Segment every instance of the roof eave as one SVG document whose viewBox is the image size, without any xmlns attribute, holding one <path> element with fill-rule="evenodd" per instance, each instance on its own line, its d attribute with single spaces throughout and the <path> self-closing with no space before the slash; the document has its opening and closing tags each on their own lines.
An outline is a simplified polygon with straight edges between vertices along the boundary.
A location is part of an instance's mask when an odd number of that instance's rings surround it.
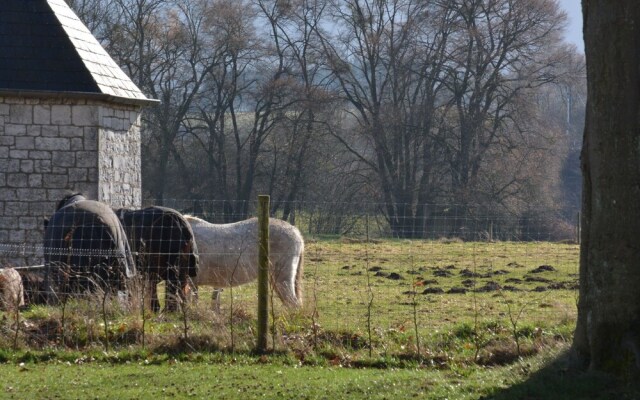
<svg viewBox="0 0 640 400">
<path fill-rule="evenodd" d="M 162 103 L 156 99 L 123 97 L 101 93 L 81 92 L 72 92 L 68 91 L 64 92 L 54 91 L 26 90 L 4 89 L 0 87 L 0 97 L 4 96 L 17 97 L 35 97 L 58 98 L 88 99 L 113 103 L 138 106 L 143 107 L 150 107 Z"/>
</svg>

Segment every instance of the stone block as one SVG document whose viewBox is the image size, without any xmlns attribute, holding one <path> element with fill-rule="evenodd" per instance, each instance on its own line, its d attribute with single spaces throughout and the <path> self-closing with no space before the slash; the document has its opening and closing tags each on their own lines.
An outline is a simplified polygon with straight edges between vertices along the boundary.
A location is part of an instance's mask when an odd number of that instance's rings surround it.
<svg viewBox="0 0 640 400">
<path fill-rule="evenodd" d="M 51 161 L 49 160 L 36 160 L 34 164 L 34 170 L 35 172 L 44 173 L 50 173 L 52 170 Z"/>
<path fill-rule="evenodd" d="M 8 174 L 6 178 L 7 182 L 6 182 L 8 187 L 17 188 L 28 187 L 28 175 L 24 173 L 10 173 L 12 174 Z"/>
<path fill-rule="evenodd" d="M 4 211 L 4 215 L 9 217 L 14 216 L 19 216 L 23 215 L 25 211 L 25 207 L 23 203 L 24 202 L 18 201 L 16 202 L 6 202 L 5 204 Z"/>
<path fill-rule="evenodd" d="M 52 151 L 63 150 L 70 150 L 70 141 L 68 138 L 50 137 L 40 137 L 36 138 L 35 145 L 36 150 L 48 150 Z"/>
<path fill-rule="evenodd" d="M 24 173 L 30 173 L 34 172 L 34 161 L 32 160 L 21 160 L 21 162 L 20 171 Z"/>
<path fill-rule="evenodd" d="M 42 228 L 42 223 L 38 218 L 34 217 L 21 217 L 19 218 L 18 219 L 18 227 L 21 229 L 30 229 L 28 230 Z"/>
<path fill-rule="evenodd" d="M 23 160 L 19 159 L 8 159 L 8 164 L 6 170 L 6 172 L 10 173 L 15 172 L 20 172 L 21 161 Z"/>
<path fill-rule="evenodd" d="M 34 201 L 29 203 L 29 214 L 36 217 L 41 216 L 50 216 L 54 211 L 55 207 L 55 203 L 52 201 L 46 201 L 43 200 L 39 201 Z M 56 199 L 56 202 L 62 199 L 65 196 L 63 195 Z"/>
<path fill-rule="evenodd" d="M 84 137 L 84 128 L 82 127 L 73 126 L 69 125 L 70 126 L 60 126 L 59 129 L 59 136 L 62 137 L 76 138 L 80 138 Z"/>
<path fill-rule="evenodd" d="M 115 117 L 111 116 L 112 117 L 103 117 L 101 123 L 102 121 L 101 126 L 103 133 L 103 135 L 105 131 L 110 131 L 114 129 L 113 127 L 114 123 Z"/>
<path fill-rule="evenodd" d="M 52 174 L 43 176 L 43 187 L 52 189 L 57 188 L 67 188 L 68 180 L 67 175 L 57 175 Z"/>
<path fill-rule="evenodd" d="M 67 152 L 57 151 L 52 153 L 52 167 L 71 167 L 75 165 L 76 159 L 74 152 Z"/>
<path fill-rule="evenodd" d="M 67 105 L 52 105 L 51 108 L 51 123 L 55 125 L 70 125 L 72 121 L 71 116 L 71 106 Z"/>
<path fill-rule="evenodd" d="M 135 125 L 135 126 L 139 126 L 140 124 L 140 113 L 136 111 L 132 111 L 128 113 L 128 117 L 130 126 Z"/>
<path fill-rule="evenodd" d="M 87 177 L 89 182 L 98 182 L 99 175 L 98 170 L 97 168 L 89 168 L 88 171 L 88 177 Z"/>
<path fill-rule="evenodd" d="M 42 224 L 36 228 L 38 229 L 30 230 L 26 230 L 26 237 L 25 239 L 27 243 L 36 243 L 40 244 L 43 240 L 43 236 L 44 228 Z M 27 260 L 33 260 L 31 261 L 25 261 L 28 263 L 25 265 L 38 265 L 42 263 L 42 258 L 41 256 L 38 258 L 27 258 Z M 36 256 L 40 254 L 32 254 Z"/>
<path fill-rule="evenodd" d="M 84 150 L 84 140 L 81 138 L 71 138 L 71 150 L 73 151 Z"/>
<path fill-rule="evenodd" d="M 6 136 L 2 135 L 1 137 L 0 135 L 0 146 L 14 146 L 15 142 L 15 137 L 13 136 Z"/>
<path fill-rule="evenodd" d="M 30 159 L 39 160 L 50 160 L 52 157 L 52 153 L 49 151 L 30 151 L 29 153 L 29 157 Z"/>
<path fill-rule="evenodd" d="M 51 122 L 51 106 L 45 105 L 36 105 L 33 109 L 33 122 L 36 124 L 45 125 L 49 125 Z"/>
<path fill-rule="evenodd" d="M 39 125 L 30 125 L 26 127 L 26 135 L 33 137 L 37 137 L 42 135 L 42 129 L 43 127 Z"/>
<path fill-rule="evenodd" d="M 89 151 L 92 150 L 98 150 L 98 128 L 94 127 L 88 127 L 84 129 L 84 149 Z"/>
<path fill-rule="evenodd" d="M 41 188 L 24 188 L 22 189 L 17 189 L 16 192 L 19 199 L 27 200 L 32 201 L 30 200 L 44 199 L 46 196 L 46 190 Z M 26 208 L 25 213 L 26 215 Z"/>
<path fill-rule="evenodd" d="M 98 126 L 98 107 L 89 105 L 77 105 L 72 107 L 71 111 L 72 119 L 72 125 L 79 126 Z"/>
<path fill-rule="evenodd" d="M 52 138 L 56 138 L 60 136 L 60 129 L 62 129 L 65 127 L 61 127 L 53 125 L 49 125 L 45 126 L 41 126 L 41 132 L 39 136 L 47 137 Z"/>
<path fill-rule="evenodd" d="M 29 151 L 27 150 L 10 150 L 9 155 L 10 158 L 15 159 L 27 159 L 29 155 Z"/>
<path fill-rule="evenodd" d="M 9 123 L 4 125 L 5 131 L 4 135 L 7 136 L 22 136 L 26 135 L 27 129 L 26 125 L 22 124 L 13 124 Z"/>
<path fill-rule="evenodd" d="M 34 149 L 35 145 L 35 141 L 33 137 L 23 136 L 21 137 L 16 137 L 15 140 L 15 148 L 21 150 L 30 150 Z"/>
<path fill-rule="evenodd" d="M 47 189 L 47 200 L 57 203 L 68 194 L 68 189 L 64 188 L 59 188 Z M 51 208 L 51 214 L 54 210 L 54 205 L 52 205 Z"/>
<path fill-rule="evenodd" d="M 86 182 L 87 180 L 88 174 L 88 170 L 85 168 L 71 168 L 68 170 L 68 174 L 69 182 Z"/>
<path fill-rule="evenodd" d="M 28 178 L 28 186 L 31 187 L 41 187 L 42 185 L 42 174 L 30 174 Z"/>
<path fill-rule="evenodd" d="M 52 166 L 51 171 L 52 174 L 56 174 L 59 175 L 64 174 L 65 176 L 68 172 L 68 168 L 66 167 L 62 167 Z"/>
<path fill-rule="evenodd" d="M 4 159 L 0 158 L 0 171 L 3 171 L 7 173 L 19 172 L 20 170 L 20 160 L 10 159 Z"/>
<path fill-rule="evenodd" d="M 17 222 L 15 217 L 12 217 L 0 216 L 0 227 L 10 227 L 15 226 L 16 222 Z M 4 211 L 3 210 L 3 205 L 4 204 L 0 203 L 0 210 Z M 3 215 L 5 214 L 0 214 Z"/>
<path fill-rule="evenodd" d="M 96 167 L 97 163 L 97 155 L 95 152 L 87 151 L 76 152 L 76 167 L 87 168 Z"/>
<path fill-rule="evenodd" d="M 12 104 L 10 107 L 10 111 L 8 116 L 9 120 L 9 123 L 20 124 L 25 124 L 25 125 L 33 123 L 33 106 L 31 105 Z"/>
<path fill-rule="evenodd" d="M 10 231 L 9 242 L 12 243 L 24 243 L 25 241 L 26 232 L 23 230 L 12 230 Z"/>
<path fill-rule="evenodd" d="M 127 131 L 128 127 L 128 119 L 125 124 L 125 118 L 113 118 L 110 122 L 110 128 L 117 132 Z"/>
</svg>

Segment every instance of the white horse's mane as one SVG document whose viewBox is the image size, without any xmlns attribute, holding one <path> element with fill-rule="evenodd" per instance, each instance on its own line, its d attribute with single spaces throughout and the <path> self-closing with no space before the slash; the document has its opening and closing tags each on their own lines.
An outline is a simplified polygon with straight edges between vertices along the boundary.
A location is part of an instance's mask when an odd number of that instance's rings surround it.
<svg viewBox="0 0 640 400">
<path fill-rule="evenodd" d="M 188 214 L 183 214 L 184 219 L 191 224 L 198 223 L 202 223 L 207 222 L 207 223 L 209 222 L 205 220 L 195 216 Z"/>
</svg>

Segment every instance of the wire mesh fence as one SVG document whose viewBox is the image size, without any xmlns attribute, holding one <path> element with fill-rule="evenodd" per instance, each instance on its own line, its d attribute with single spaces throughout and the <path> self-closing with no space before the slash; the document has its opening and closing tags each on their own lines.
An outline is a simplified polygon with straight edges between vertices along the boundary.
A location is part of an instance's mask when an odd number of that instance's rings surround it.
<svg viewBox="0 0 640 400">
<path fill-rule="evenodd" d="M 270 347 L 280 349 L 332 346 L 350 352 L 385 354 L 463 351 L 479 354 L 503 338 L 530 343 L 550 337 L 568 336 L 576 316 L 578 274 L 577 226 L 557 215 L 510 219 L 492 214 L 448 217 L 440 211 L 462 207 L 431 206 L 434 211 L 416 216 L 416 206 L 404 228 L 422 223 L 418 234 L 397 234 L 384 213 L 384 204 L 320 204 L 298 203 L 272 209 L 273 217 L 286 217 L 289 222 L 271 220 L 271 242 Z M 77 203 L 68 216 L 52 215 L 40 245 L 0 244 L 0 257 L 41 257 L 43 264 L 13 268 L 5 263 L 3 271 L 17 271 L 22 280 L 0 277 L 4 315 L 0 329 L 0 346 L 17 348 L 166 347 L 189 344 L 187 349 L 251 349 L 255 339 L 257 252 L 256 221 L 243 219 L 252 215 L 254 204 L 226 204 L 222 202 L 164 201 L 171 210 L 156 207 L 153 213 L 129 215 L 115 209 L 113 224 L 103 224 L 106 217 L 96 219 Z M 332 215 L 338 207 L 346 212 Z"/>
<path fill-rule="evenodd" d="M 293 202 L 271 201 L 271 215 L 288 221 L 297 226 L 304 235 L 368 236 L 372 238 L 402 238 L 425 239 L 457 238 L 469 241 L 555 241 L 578 242 L 580 225 L 578 210 L 564 213 L 531 209 L 527 211 L 512 212 L 505 208 L 492 208 L 470 204 L 463 205 L 446 203 L 404 204 L 329 202 Z M 147 198 L 145 205 L 160 204 L 203 218 L 213 223 L 227 223 L 242 220 L 255 215 L 257 203 L 252 201 L 194 200 L 174 199 L 152 200 Z"/>
</svg>

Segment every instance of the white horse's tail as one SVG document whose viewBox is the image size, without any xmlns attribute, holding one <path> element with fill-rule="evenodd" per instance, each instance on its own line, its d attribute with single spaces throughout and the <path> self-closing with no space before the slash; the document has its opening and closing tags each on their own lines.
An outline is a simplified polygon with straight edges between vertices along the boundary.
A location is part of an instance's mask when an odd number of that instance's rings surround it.
<svg viewBox="0 0 640 400">
<path fill-rule="evenodd" d="M 304 259 L 304 251 L 301 251 L 298 261 L 298 265 L 296 269 L 295 282 L 295 294 L 297 302 L 297 307 L 303 307 L 303 281 Z"/>
<path fill-rule="evenodd" d="M 270 269 L 273 286 L 278 296 L 287 307 L 296 308 L 302 307 L 303 303 L 304 242 L 301 233 L 293 226 L 282 222 L 277 226 L 271 225 L 274 229 L 272 247 L 274 254 L 272 259 L 275 264 L 271 265 Z"/>
</svg>

